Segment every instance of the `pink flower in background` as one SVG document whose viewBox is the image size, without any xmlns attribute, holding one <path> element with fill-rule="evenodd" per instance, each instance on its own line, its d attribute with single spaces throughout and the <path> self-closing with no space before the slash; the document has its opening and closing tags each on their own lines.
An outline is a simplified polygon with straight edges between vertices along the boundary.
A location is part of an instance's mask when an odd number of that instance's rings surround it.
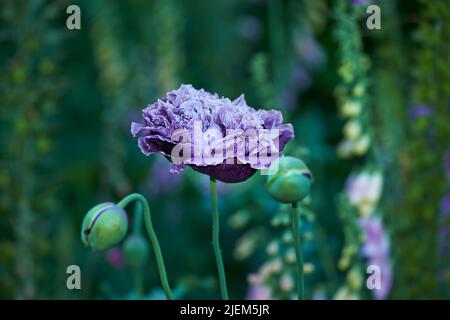
<svg viewBox="0 0 450 320">
<path fill-rule="evenodd" d="M 375 216 L 373 217 L 364 217 L 360 218 L 360 223 L 363 229 L 365 237 L 365 242 L 362 248 L 362 252 L 364 256 L 369 257 L 380 257 L 385 256 L 387 252 L 389 252 L 390 245 L 389 240 L 384 233 L 383 226 L 380 218 Z"/>
<path fill-rule="evenodd" d="M 450 235 L 450 226 L 444 224 L 440 227 L 438 236 L 439 250 L 440 254 L 443 256 L 447 255 L 449 253 L 450 249 L 449 243 L 448 239 Z M 450 213 L 450 195 L 446 195 L 441 199 L 440 208 L 441 216 L 444 221 Z"/>
<path fill-rule="evenodd" d="M 411 108 L 410 109 L 410 117 L 415 120 L 419 118 L 426 117 L 432 115 L 432 112 L 428 106 L 424 105 L 418 105 Z"/>
<path fill-rule="evenodd" d="M 445 226 L 439 229 L 439 250 L 441 255 L 443 256 L 447 255 L 449 251 L 449 247 L 447 241 L 447 239 L 450 234 L 450 228 L 449 226 Z"/>
<path fill-rule="evenodd" d="M 447 195 L 443 197 L 441 201 L 441 214 L 444 216 L 446 216 L 450 214 L 450 195 Z"/>
<path fill-rule="evenodd" d="M 121 268 L 124 264 L 124 259 L 122 251 L 119 247 L 115 247 L 107 251 L 106 256 L 107 260 L 111 265 L 112 266 L 116 268 Z"/>
<path fill-rule="evenodd" d="M 296 49 L 304 65 L 308 68 L 313 69 L 319 67 L 325 63 L 326 57 L 320 45 L 312 35 L 306 32 L 299 32 L 294 39 Z"/>
<path fill-rule="evenodd" d="M 312 76 L 306 68 L 299 65 L 295 65 L 290 72 L 289 81 L 286 85 L 281 94 L 281 101 L 284 106 L 289 110 L 294 110 L 298 106 L 300 94 L 310 87 L 312 83 Z"/>
<path fill-rule="evenodd" d="M 352 1 L 354 5 L 368 5 L 374 2 L 373 0 L 354 0 Z"/>
<path fill-rule="evenodd" d="M 312 82 L 311 74 L 310 76 L 309 72 L 306 69 L 300 66 L 297 66 L 293 68 L 291 79 L 292 83 L 296 85 L 299 89 L 303 90 L 309 88 Z"/>
<path fill-rule="evenodd" d="M 383 260 L 378 261 L 375 259 L 373 260 L 369 260 L 369 264 L 379 266 L 381 273 L 381 285 L 380 289 L 373 289 L 372 292 L 376 300 L 382 300 L 387 299 L 392 286 L 393 280 L 393 271 L 392 266 L 389 260 L 381 259 Z"/>
<path fill-rule="evenodd" d="M 383 183 L 383 178 L 381 172 L 363 172 L 356 175 L 351 175 L 347 181 L 346 186 L 346 190 L 350 203 L 358 209 L 359 213 L 363 216 L 367 216 L 371 214 L 374 210 L 381 196 Z"/>
<path fill-rule="evenodd" d="M 272 299 L 270 290 L 267 286 L 259 285 L 250 285 L 248 291 L 247 296 L 247 300 L 268 300 Z"/>
<path fill-rule="evenodd" d="M 383 228 L 382 219 L 376 216 L 372 216 L 370 217 L 363 217 L 359 220 L 365 236 L 365 241 L 361 249 L 362 255 L 368 259 L 368 265 L 375 265 L 379 267 L 381 272 L 381 288 L 372 290 L 374 297 L 379 300 L 387 298 L 391 288 L 393 280 L 393 271 L 390 259 L 390 241 Z"/>
</svg>

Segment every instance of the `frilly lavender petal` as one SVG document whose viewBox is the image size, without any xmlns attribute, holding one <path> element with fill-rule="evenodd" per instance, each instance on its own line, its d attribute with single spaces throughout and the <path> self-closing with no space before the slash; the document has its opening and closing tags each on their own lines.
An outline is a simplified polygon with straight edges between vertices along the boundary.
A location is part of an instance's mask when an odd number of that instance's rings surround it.
<svg viewBox="0 0 450 320">
<path fill-rule="evenodd" d="M 210 158 L 184 157 L 181 163 L 175 163 L 170 172 L 180 172 L 187 165 L 200 172 L 208 175 L 220 181 L 232 183 L 244 181 L 251 177 L 256 171 L 270 166 L 270 160 L 261 161 L 257 148 L 249 148 L 246 142 L 252 132 L 258 132 L 259 144 L 270 150 L 270 156 L 277 158 L 289 140 L 293 139 L 294 131 L 291 124 L 282 124 L 283 118 L 280 112 L 276 110 L 257 110 L 247 105 L 244 94 L 233 100 L 210 93 L 202 89 L 198 90 L 190 85 L 181 85 L 179 89 L 170 92 L 143 110 L 142 115 L 144 120 L 143 124 L 132 122 L 131 127 L 131 132 L 134 137 L 138 136 L 138 144 L 143 154 L 147 156 L 154 153 L 159 153 L 165 156 L 168 160 L 172 161 L 171 155 L 173 147 L 181 142 L 187 146 L 197 146 L 200 142 L 202 149 L 206 146 L 205 138 L 198 140 L 194 133 L 194 126 L 200 122 L 202 133 L 213 133 L 213 145 L 222 146 L 223 150 Z M 173 133 L 181 130 L 186 133 L 187 141 L 173 139 Z M 238 148 L 243 148 L 243 155 L 239 155 Z M 237 132 L 230 135 L 230 130 Z"/>
</svg>

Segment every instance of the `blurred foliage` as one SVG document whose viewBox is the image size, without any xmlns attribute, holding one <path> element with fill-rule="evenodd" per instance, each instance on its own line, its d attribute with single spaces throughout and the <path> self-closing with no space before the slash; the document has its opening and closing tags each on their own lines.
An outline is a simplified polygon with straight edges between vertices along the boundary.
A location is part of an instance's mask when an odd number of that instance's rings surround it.
<svg viewBox="0 0 450 320">
<path fill-rule="evenodd" d="M 348 201 L 344 182 L 352 173 L 364 169 L 380 168 L 384 179 L 383 193 L 376 210 L 390 238 L 394 277 L 390 298 L 450 298 L 450 253 L 439 248 L 450 236 L 450 217 L 441 206 L 441 199 L 450 193 L 450 181 L 446 177 L 444 158 L 450 147 L 450 5 L 449 1 L 275 0 L 149 0 L 112 1 L 100 0 L 1 0 L 0 11 L 0 298 L 122 299 L 163 298 L 153 253 L 141 270 L 125 261 L 122 244 L 110 251 L 93 253 L 83 247 L 79 236 L 81 221 L 87 210 L 99 201 L 118 200 L 129 192 L 140 192 L 150 200 L 156 229 L 166 261 L 169 278 L 177 298 L 219 298 L 215 264 L 211 246 L 208 178 L 189 169 L 179 176 L 169 173 L 167 162 L 159 156 L 143 157 L 129 131 L 130 121 L 139 119 L 140 110 L 168 91 L 186 83 L 233 98 L 244 92 L 250 105 L 260 108 L 278 108 L 295 127 L 296 139 L 288 145 L 285 153 L 305 159 L 314 176 L 313 193 L 302 206 L 307 298 L 335 298 L 341 296 L 343 286 L 358 292 L 358 298 L 372 298 L 368 291 L 363 289 L 366 261 L 359 251 L 362 242 L 355 209 Z M 292 262 L 292 235 L 285 224 L 286 209 L 270 198 L 265 189 L 265 177 L 258 174 L 242 184 L 231 185 L 219 184 L 219 207 L 222 219 L 221 241 L 231 298 L 246 298 L 252 273 L 272 268 L 266 283 L 271 289 L 272 298 L 285 299 L 294 296 L 288 280 L 295 280 Z M 82 291 L 66 289 L 66 267 L 75 263 L 82 269 Z M 365 9 L 371 1 L 381 7 L 381 30 L 367 30 Z M 81 30 L 66 29 L 66 7 L 72 3 L 81 7 Z M 350 151 L 342 158 L 343 142 Z M 348 265 L 342 268 L 342 259 L 348 257 Z"/>
</svg>

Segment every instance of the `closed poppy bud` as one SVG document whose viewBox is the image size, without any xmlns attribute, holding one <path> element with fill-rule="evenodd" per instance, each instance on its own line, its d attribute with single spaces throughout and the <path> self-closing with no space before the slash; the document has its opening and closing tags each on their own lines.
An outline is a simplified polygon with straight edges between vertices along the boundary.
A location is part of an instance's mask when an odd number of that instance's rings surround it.
<svg viewBox="0 0 450 320">
<path fill-rule="evenodd" d="M 88 211 L 83 220 L 81 234 L 82 240 L 85 246 L 97 251 L 98 250 L 103 250 L 111 248 L 122 240 L 126 236 L 128 225 L 127 216 L 124 210 L 113 203 L 108 202 L 106 203 L 98 204 Z"/>
<path fill-rule="evenodd" d="M 296 158 L 287 156 L 276 160 L 273 165 L 278 167 L 278 171 L 267 179 L 267 188 L 270 195 L 278 201 L 282 203 L 296 203 L 302 200 L 310 193 L 312 178 L 311 172 L 304 163 L 304 162 Z"/>
<path fill-rule="evenodd" d="M 123 245 L 123 250 L 126 262 L 133 268 L 137 269 L 144 265 L 146 259 L 147 259 L 149 251 L 149 247 L 147 241 L 142 237 L 138 235 L 133 235 L 128 237 L 125 241 Z"/>
</svg>

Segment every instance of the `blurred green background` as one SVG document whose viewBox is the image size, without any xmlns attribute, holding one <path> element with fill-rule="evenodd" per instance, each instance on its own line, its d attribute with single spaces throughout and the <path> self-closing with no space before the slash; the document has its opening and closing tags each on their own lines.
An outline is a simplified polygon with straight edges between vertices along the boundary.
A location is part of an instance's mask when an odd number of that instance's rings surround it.
<svg viewBox="0 0 450 320">
<path fill-rule="evenodd" d="M 188 169 L 178 175 L 169 173 L 169 164 L 162 156 L 143 156 L 129 130 L 131 121 L 140 121 L 140 110 L 183 83 L 234 99 L 244 92 L 249 105 L 259 108 L 277 108 L 295 128 L 296 139 L 289 143 L 285 153 L 302 158 L 314 174 L 314 187 L 310 198 L 303 204 L 305 241 L 303 248 L 308 268 L 306 286 L 307 298 L 374 298 L 365 285 L 367 259 L 358 252 L 363 240 L 357 212 L 346 196 L 345 181 L 351 173 L 375 169 L 383 174 L 383 191 L 374 213 L 381 218 L 390 244 L 389 255 L 393 282 L 384 299 L 450 298 L 449 214 L 450 210 L 450 1 L 340 0 L 146 0 L 114 1 L 0 0 L 0 299 L 110 299 L 163 298 L 154 257 L 150 252 L 143 268 L 137 271 L 127 264 L 121 245 L 106 252 L 93 252 L 83 247 L 79 235 L 84 214 L 99 201 L 117 201 L 130 192 L 140 192 L 150 201 L 156 230 L 165 256 L 169 279 L 178 298 L 219 299 L 215 263 L 211 243 L 211 222 L 208 177 Z M 293 268 L 284 258 L 290 251 L 289 233 L 284 225 L 285 210 L 265 192 L 265 177 L 258 174 L 246 182 L 233 185 L 219 184 L 219 206 L 222 221 L 221 241 L 231 298 L 250 298 L 249 276 L 270 261 L 281 261 L 283 270 L 274 270 L 265 284 L 272 299 L 290 299 L 294 291 L 285 280 L 293 278 Z M 66 29 L 66 7 L 75 3 L 81 8 L 81 30 Z M 67 290 L 67 266 L 76 264 L 81 268 L 82 290 Z M 381 8 L 381 30 L 368 30 L 366 8 L 373 2 Z M 356 137 L 342 131 L 350 120 L 355 120 L 369 141 L 345 143 Z M 355 101 L 362 110 L 356 115 L 349 110 Z"/>
</svg>

